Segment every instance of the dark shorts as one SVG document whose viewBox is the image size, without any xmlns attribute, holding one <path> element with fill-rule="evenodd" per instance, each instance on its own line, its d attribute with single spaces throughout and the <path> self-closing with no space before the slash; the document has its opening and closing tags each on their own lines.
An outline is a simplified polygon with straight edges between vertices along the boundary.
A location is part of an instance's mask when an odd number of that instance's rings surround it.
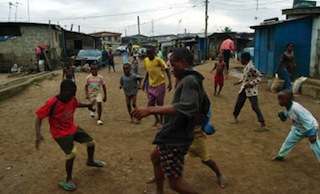
<svg viewBox="0 0 320 194">
<path fill-rule="evenodd" d="M 115 64 L 113 60 L 108 60 L 108 63 L 107 64 L 111 66 L 114 66 Z"/>
<path fill-rule="evenodd" d="M 74 147 L 74 141 L 76 141 L 83 144 L 89 143 L 94 141 L 92 137 L 83 129 L 79 127 L 78 127 L 75 133 L 70 135 L 64 136 L 60 138 L 56 138 L 55 140 L 59 145 L 61 148 L 67 155 L 71 153 Z"/>
<path fill-rule="evenodd" d="M 158 86 L 154 87 L 149 85 L 148 88 L 148 95 L 147 93 L 148 98 L 148 102 L 149 106 L 153 106 L 157 105 L 160 106 L 164 105 L 164 100 L 166 89 L 165 83 L 163 83 Z"/>
<path fill-rule="evenodd" d="M 160 162 L 162 171 L 165 173 L 167 177 L 177 177 L 182 176 L 183 169 L 184 163 L 184 157 L 187 153 L 189 148 L 189 145 L 178 146 L 164 145 L 158 145 L 157 148 L 159 150 L 160 156 Z"/>
<path fill-rule="evenodd" d="M 224 84 L 224 75 L 223 74 L 221 75 L 215 74 L 214 81 L 214 85 L 217 86 L 215 85 L 223 86 Z"/>
</svg>

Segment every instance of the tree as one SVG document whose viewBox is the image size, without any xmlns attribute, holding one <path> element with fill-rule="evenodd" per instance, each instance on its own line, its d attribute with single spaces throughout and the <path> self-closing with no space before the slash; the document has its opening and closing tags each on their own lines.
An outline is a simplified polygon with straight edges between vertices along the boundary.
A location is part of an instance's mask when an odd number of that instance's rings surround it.
<svg viewBox="0 0 320 194">
<path fill-rule="evenodd" d="M 227 33 L 233 32 L 232 31 L 232 29 L 230 27 L 226 26 L 222 31 L 222 32 Z"/>
</svg>

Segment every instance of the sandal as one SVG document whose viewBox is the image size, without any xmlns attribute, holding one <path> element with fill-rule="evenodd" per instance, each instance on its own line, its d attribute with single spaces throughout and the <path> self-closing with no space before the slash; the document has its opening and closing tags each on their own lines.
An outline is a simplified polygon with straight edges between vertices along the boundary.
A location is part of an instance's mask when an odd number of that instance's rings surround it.
<svg viewBox="0 0 320 194">
<path fill-rule="evenodd" d="M 256 129 L 253 130 L 257 132 L 262 132 L 269 131 L 269 129 L 265 127 L 259 126 L 261 127 L 259 127 Z"/>
<path fill-rule="evenodd" d="M 96 167 L 97 167 L 101 168 L 106 166 L 106 163 L 102 161 L 94 161 L 94 163 L 92 164 L 87 162 L 87 166 Z"/>
<path fill-rule="evenodd" d="M 76 184 L 72 182 L 69 182 L 65 183 L 61 182 L 60 181 L 59 186 L 66 191 L 75 191 L 77 188 Z"/>
</svg>

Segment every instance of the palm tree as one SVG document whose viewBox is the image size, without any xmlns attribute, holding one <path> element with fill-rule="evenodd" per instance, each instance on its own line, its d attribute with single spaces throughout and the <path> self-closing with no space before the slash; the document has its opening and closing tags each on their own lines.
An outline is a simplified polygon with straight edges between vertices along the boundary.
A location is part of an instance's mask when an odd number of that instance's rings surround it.
<svg viewBox="0 0 320 194">
<path fill-rule="evenodd" d="M 232 29 L 230 27 L 226 26 L 222 31 L 222 32 L 227 33 L 233 32 L 232 31 Z"/>
</svg>

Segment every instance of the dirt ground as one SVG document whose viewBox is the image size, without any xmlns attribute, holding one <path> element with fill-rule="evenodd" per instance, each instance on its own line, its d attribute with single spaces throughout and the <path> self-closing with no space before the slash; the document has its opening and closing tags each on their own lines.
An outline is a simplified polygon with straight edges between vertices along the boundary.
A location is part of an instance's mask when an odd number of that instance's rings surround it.
<svg viewBox="0 0 320 194">
<path fill-rule="evenodd" d="M 215 125 L 217 133 L 207 138 L 208 151 L 227 178 L 228 184 L 226 188 L 222 189 L 218 186 L 215 174 L 197 158 L 187 156 L 184 175 L 187 181 L 193 185 L 195 189 L 204 194 L 220 193 L 225 194 L 247 194 L 272 193 L 287 194 L 291 193 L 315 194 L 319 193 L 319 182 L 320 178 L 319 163 L 309 147 L 307 139 L 302 140 L 283 162 L 273 162 L 269 160 L 277 153 L 289 131 L 291 121 L 281 123 L 277 116 L 277 111 L 282 108 L 277 103 L 276 94 L 268 91 L 266 78 L 259 88 L 259 101 L 261 109 L 270 131 L 259 133 L 253 131 L 259 124 L 248 100 L 239 117 L 239 123 L 235 125 L 228 122 L 233 110 L 239 87 L 232 84 L 239 79 L 231 76 L 226 81 L 220 97 L 214 97 L 213 92 L 213 76 L 210 72 L 213 62 L 194 67 L 205 76 L 205 87 L 212 103 L 213 116 L 210 121 Z M 158 129 L 150 128 L 155 118 L 151 117 L 143 119 L 141 124 L 131 124 L 126 108 L 123 91 L 119 89 L 119 78 L 122 73 L 122 66 L 117 62 L 116 73 L 109 73 L 105 68 L 99 72 L 105 77 L 108 90 L 108 100 L 103 106 L 103 117 L 104 125 L 98 126 L 95 119 L 90 118 L 88 109 L 78 109 L 75 114 L 75 123 L 89 132 L 97 142 L 95 158 L 107 162 L 107 168 L 99 169 L 86 166 L 86 147 L 77 144 L 78 152 L 73 171 L 74 180 L 79 188 L 74 193 L 83 193 L 138 194 L 155 188 L 155 184 L 145 184 L 146 180 L 153 175 L 152 165 L 149 156 L 155 145 L 151 144 Z M 49 133 L 47 120 L 43 121 L 42 130 L 45 140 L 40 146 L 39 152 L 35 148 L 35 133 L 34 128 L 35 110 L 42 105 L 50 98 L 57 94 L 62 76 L 62 71 L 58 69 L 56 77 L 34 84 L 19 95 L 0 102 L 0 134 L 0 156 L 0 190 L 2 194 L 15 193 L 64 193 L 57 183 L 65 180 L 65 156 Z M 319 122 L 320 120 L 319 105 L 314 99 L 297 94 L 295 99 L 312 112 Z M 76 73 L 76 79 L 78 87 L 77 97 L 79 101 L 85 101 L 84 92 L 84 80 L 88 73 Z M 138 92 L 138 106 L 145 106 L 147 102 L 146 93 Z M 170 104 L 174 91 L 166 94 L 166 104 Z M 165 186 L 165 193 L 171 194 L 176 193 L 171 190 L 166 181 Z M 240 67 L 239 62 L 233 60 L 232 67 Z M 144 71 L 141 67 L 141 74 L 144 75 Z"/>
</svg>

